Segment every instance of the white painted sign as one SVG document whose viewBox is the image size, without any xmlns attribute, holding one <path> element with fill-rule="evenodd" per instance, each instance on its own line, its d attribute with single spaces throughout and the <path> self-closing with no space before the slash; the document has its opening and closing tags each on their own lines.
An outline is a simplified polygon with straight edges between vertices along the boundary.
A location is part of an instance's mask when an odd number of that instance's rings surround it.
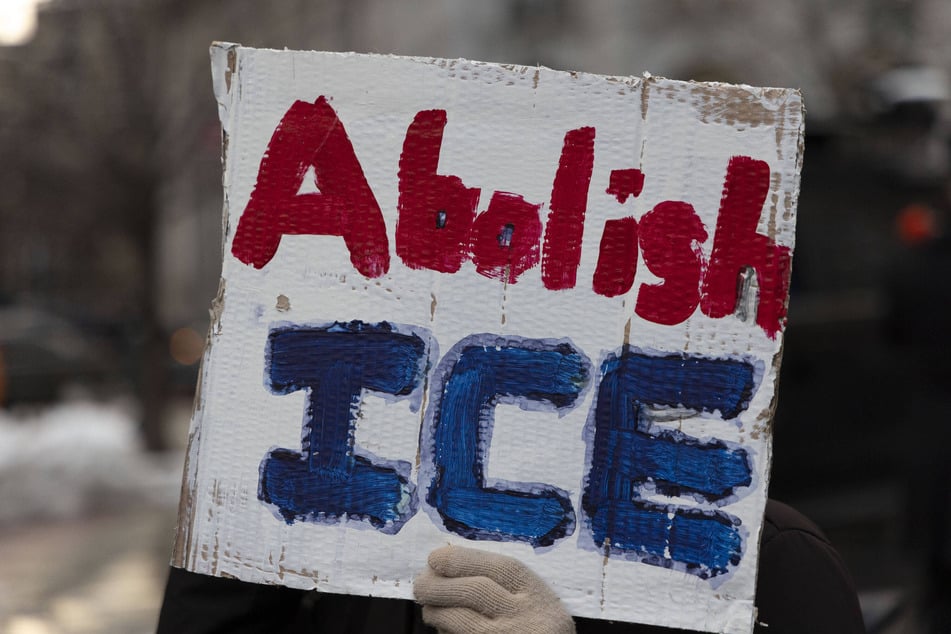
<svg viewBox="0 0 951 634">
<path fill-rule="evenodd" d="M 448 541 L 517 556 L 550 584 L 573 614 L 719 632 L 751 632 L 757 551 L 770 464 L 770 432 L 786 309 L 802 142 L 802 103 L 797 91 L 671 81 L 653 77 L 620 78 L 464 61 L 331 53 L 256 50 L 223 43 L 212 48 L 214 82 L 224 133 L 224 251 L 222 275 L 191 433 L 174 564 L 196 572 L 330 592 L 411 598 L 413 577 L 432 549 Z"/>
</svg>

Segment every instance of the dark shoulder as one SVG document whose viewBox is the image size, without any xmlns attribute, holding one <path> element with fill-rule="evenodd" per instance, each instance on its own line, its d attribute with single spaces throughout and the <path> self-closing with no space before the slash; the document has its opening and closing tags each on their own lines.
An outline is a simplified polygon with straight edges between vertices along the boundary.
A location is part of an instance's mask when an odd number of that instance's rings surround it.
<svg viewBox="0 0 951 634">
<path fill-rule="evenodd" d="M 791 531 L 801 534 L 804 538 L 817 540 L 822 543 L 831 545 L 828 539 L 818 526 L 801 513 L 788 505 L 773 499 L 768 499 L 765 509 L 763 532 L 761 540 L 761 549 L 770 544 L 772 540 L 786 532 Z"/>
<path fill-rule="evenodd" d="M 756 596 L 758 632 L 777 634 L 808 632 L 816 634 L 860 634 L 865 632 L 856 592 L 851 577 L 843 560 L 826 536 L 816 524 L 791 507 L 770 499 L 766 506 L 760 549 L 759 571 Z"/>
</svg>

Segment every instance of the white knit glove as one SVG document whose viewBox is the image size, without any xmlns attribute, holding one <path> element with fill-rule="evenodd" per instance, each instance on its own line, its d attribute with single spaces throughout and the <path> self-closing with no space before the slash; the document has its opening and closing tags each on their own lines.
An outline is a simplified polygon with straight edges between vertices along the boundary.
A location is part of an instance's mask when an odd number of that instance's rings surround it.
<svg viewBox="0 0 951 634">
<path fill-rule="evenodd" d="M 500 633 L 545 634 L 575 634 L 574 621 L 561 604 L 559 599 L 546 583 L 520 562 L 510 557 L 473 549 L 455 546 L 446 546 L 433 551 L 428 558 L 428 567 L 414 580 L 414 593 L 417 601 L 423 605 L 422 612 L 423 620 L 443 634 L 477 634 Z"/>
</svg>

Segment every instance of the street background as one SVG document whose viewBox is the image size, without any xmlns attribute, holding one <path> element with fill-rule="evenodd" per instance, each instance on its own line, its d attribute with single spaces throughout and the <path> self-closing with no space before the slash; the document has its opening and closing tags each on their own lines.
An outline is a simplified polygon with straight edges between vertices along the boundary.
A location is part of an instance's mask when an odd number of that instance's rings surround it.
<svg viewBox="0 0 951 634">
<path fill-rule="evenodd" d="M 806 145 L 790 307 L 776 421 L 771 496 L 796 506 L 826 530 L 853 572 L 870 632 L 951 632 L 951 430 L 951 368 L 945 334 L 951 309 L 951 238 L 947 235 L 951 196 L 951 4 L 944 0 L 646 0 L 404 0 L 47 0 L 0 0 L 0 439 L 0 632 L 27 634 L 154 631 L 172 541 L 185 438 L 211 300 L 216 293 L 221 259 L 220 133 L 208 62 L 208 45 L 217 39 L 253 46 L 468 58 L 616 75 L 641 75 L 800 88 L 807 108 Z"/>
</svg>

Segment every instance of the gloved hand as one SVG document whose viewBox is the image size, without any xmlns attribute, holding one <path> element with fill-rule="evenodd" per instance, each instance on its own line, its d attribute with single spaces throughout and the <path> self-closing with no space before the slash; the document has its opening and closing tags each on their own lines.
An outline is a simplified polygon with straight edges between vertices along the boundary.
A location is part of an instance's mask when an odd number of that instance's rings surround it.
<svg viewBox="0 0 951 634">
<path fill-rule="evenodd" d="M 479 550 L 455 546 L 447 546 L 435 550 L 430 554 L 427 568 L 414 580 L 414 595 L 422 607 L 423 620 L 443 634 L 481 634 L 511 632 L 530 634 L 575 634 L 574 621 L 561 604 L 559 599 L 546 583 L 520 562 L 509 557 Z"/>
</svg>

